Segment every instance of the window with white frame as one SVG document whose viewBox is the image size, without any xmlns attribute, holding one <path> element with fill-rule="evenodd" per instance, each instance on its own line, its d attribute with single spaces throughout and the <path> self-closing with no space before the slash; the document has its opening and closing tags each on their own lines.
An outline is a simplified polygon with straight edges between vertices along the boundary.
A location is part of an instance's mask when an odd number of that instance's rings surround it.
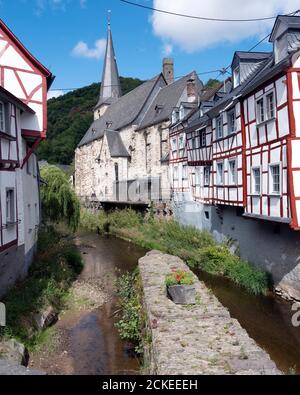
<svg viewBox="0 0 300 395">
<path fill-rule="evenodd" d="M 3 102 L 0 102 L 0 130 L 1 132 L 5 132 L 5 106 Z"/>
<path fill-rule="evenodd" d="M 272 194 L 279 195 L 281 191 L 281 184 L 280 165 L 278 164 L 273 164 L 275 165 L 270 165 L 269 169 L 270 173 L 270 194 Z"/>
<path fill-rule="evenodd" d="M 15 221 L 15 192 L 13 188 L 10 188 L 6 190 L 6 223 L 9 224 L 14 223 Z"/>
<path fill-rule="evenodd" d="M 218 164 L 217 162 L 217 185 L 219 185 L 219 186 L 224 184 L 224 164 L 223 162 L 219 162 Z"/>
<path fill-rule="evenodd" d="M 187 165 L 183 165 L 182 172 L 182 180 L 187 180 L 188 178 L 188 167 Z"/>
<path fill-rule="evenodd" d="M 262 98 L 257 101 L 257 113 L 258 123 L 261 123 L 265 121 L 265 114 L 264 103 L 264 99 Z"/>
<path fill-rule="evenodd" d="M 206 147 L 206 133 L 205 129 L 200 132 L 200 137 L 201 147 Z"/>
<path fill-rule="evenodd" d="M 223 138 L 223 120 L 222 116 L 219 116 L 216 120 L 216 135 L 217 139 L 219 139 Z"/>
<path fill-rule="evenodd" d="M 211 167 L 207 166 L 205 167 L 204 168 L 204 186 L 209 186 L 210 182 L 210 168 Z"/>
<path fill-rule="evenodd" d="M 201 168 L 199 167 L 197 167 L 195 171 L 195 180 L 196 186 L 200 186 L 201 184 Z"/>
<path fill-rule="evenodd" d="M 240 68 L 238 67 L 234 70 L 233 74 L 234 84 L 234 88 L 235 88 L 240 85 Z"/>
<path fill-rule="evenodd" d="M 264 95 L 264 96 L 257 100 L 256 104 L 257 108 L 257 121 L 258 123 L 262 123 L 266 121 L 269 121 L 275 118 L 276 114 L 275 109 L 275 96 L 273 91 Z"/>
<path fill-rule="evenodd" d="M 183 135 L 182 134 L 179 138 L 179 153 L 181 158 L 184 157 L 185 145 L 185 136 Z"/>
<path fill-rule="evenodd" d="M 173 174 L 173 181 L 178 181 L 178 167 L 176 167 L 178 166 L 174 167 Z"/>
<path fill-rule="evenodd" d="M 180 120 L 183 120 L 184 119 L 186 114 L 184 106 L 182 106 L 180 107 L 179 116 Z"/>
<path fill-rule="evenodd" d="M 274 96 L 274 92 L 272 92 L 266 95 L 266 106 L 267 112 L 266 110 L 267 115 L 267 119 L 273 119 L 275 116 L 275 109 Z"/>
<path fill-rule="evenodd" d="M 236 160 L 234 159 L 229 161 L 229 184 L 231 185 L 235 185 L 237 182 L 237 175 Z"/>
<path fill-rule="evenodd" d="M 173 138 L 171 142 L 171 146 L 172 150 L 173 153 L 177 151 L 177 139 L 175 138 Z"/>
<path fill-rule="evenodd" d="M 261 191 L 261 171 L 260 167 L 256 167 L 252 168 L 252 194 L 259 195 L 260 195 Z"/>
<path fill-rule="evenodd" d="M 177 108 L 173 110 L 172 115 L 172 122 L 173 124 L 177 123 L 177 122 L 179 119 L 179 111 Z"/>
<path fill-rule="evenodd" d="M 234 133 L 236 130 L 236 121 L 235 110 L 233 109 L 227 112 L 228 132 L 228 134 Z"/>
</svg>

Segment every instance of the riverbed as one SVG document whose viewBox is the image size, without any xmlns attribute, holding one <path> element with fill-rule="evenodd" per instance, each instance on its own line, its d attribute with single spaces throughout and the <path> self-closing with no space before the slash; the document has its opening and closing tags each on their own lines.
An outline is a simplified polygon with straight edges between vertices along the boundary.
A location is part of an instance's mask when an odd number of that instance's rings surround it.
<svg viewBox="0 0 300 395">
<path fill-rule="evenodd" d="M 120 339 L 115 327 L 117 306 L 117 298 L 114 284 L 118 274 L 133 270 L 137 265 L 139 258 L 145 255 L 146 250 L 125 241 L 112 237 L 105 237 L 89 233 L 80 233 L 75 240 L 85 261 L 85 268 L 75 288 L 80 290 L 91 289 L 91 299 L 95 299 L 95 305 L 81 300 L 66 310 L 55 327 L 51 329 L 51 336 L 41 349 L 31 355 L 30 366 L 36 369 L 45 371 L 49 374 L 77 375 L 84 374 L 98 375 L 109 374 L 138 374 L 140 369 L 139 360 L 131 353 L 128 345 Z M 272 295 L 266 296 L 253 296 L 223 278 L 214 277 L 202 272 L 197 272 L 198 276 L 213 292 L 222 304 L 229 309 L 231 316 L 239 321 L 241 325 L 258 344 L 262 348 L 267 351 L 279 369 L 286 373 L 300 373 L 300 328 L 294 328 L 291 321 L 292 317 L 291 304 Z"/>
</svg>

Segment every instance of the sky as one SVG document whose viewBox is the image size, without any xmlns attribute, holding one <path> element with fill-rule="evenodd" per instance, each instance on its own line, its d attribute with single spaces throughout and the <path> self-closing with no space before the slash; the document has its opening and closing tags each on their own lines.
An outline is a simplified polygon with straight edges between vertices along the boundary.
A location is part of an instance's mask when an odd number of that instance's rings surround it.
<svg viewBox="0 0 300 395">
<path fill-rule="evenodd" d="M 236 50 L 248 50 L 271 31 L 274 20 L 255 22 L 212 22 L 174 16 L 143 9 L 126 4 L 118 0 L 0 0 L 0 8 L 1 18 L 29 50 L 35 56 L 56 76 L 50 95 L 55 97 L 69 89 L 82 87 L 101 80 L 106 41 L 108 10 L 111 10 L 111 20 L 114 43 L 120 76 L 138 78 L 146 80 L 161 72 L 163 56 L 173 57 L 175 62 L 175 77 L 183 76 L 195 69 L 198 73 L 220 69 L 231 64 L 233 55 Z M 206 17 L 229 19 L 245 19 L 265 17 L 296 11 L 300 6 L 299 0 L 211 0 L 207 1 L 197 0 L 131 0 L 137 3 L 163 10 Z M 266 41 L 256 49 L 260 51 L 269 51 L 272 47 Z M 217 77 L 219 72 L 199 76 L 204 82 L 208 79 Z"/>
</svg>

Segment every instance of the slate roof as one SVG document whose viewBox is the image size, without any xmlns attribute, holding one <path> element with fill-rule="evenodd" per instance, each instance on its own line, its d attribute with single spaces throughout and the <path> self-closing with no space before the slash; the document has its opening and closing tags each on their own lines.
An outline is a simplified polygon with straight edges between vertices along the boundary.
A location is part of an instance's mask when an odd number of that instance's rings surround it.
<svg viewBox="0 0 300 395">
<path fill-rule="evenodd" d="M 161 122 L 170 120 L 172 113 L 173 109 L 178 106 L 181 97 L 183 92 L 187 85 L 188 80 L 194 77 L 196 81 L 197 87 L 199 94 L 203 88 L 202 84 L 198 78 L 196 73 L 192 72 L 184 77 L 161 89 L 147 112 L 140 125 L 139 129 L 145 128 L 151 125 L 154 125 Z M 161 106 L 161 111 L 157 113 L 156 108 L 157 106 Z"/>
<path fill-rule="evenodd" d="M 97 109 L 100 105 L 105 103 L 110 104 L 118 100 L 122 95 L 120 82 L 117 64 L 115 54 L 113 42 L 111 29 L 109 24 L 107 41 L 105 58 L 103 70 L 103 74 L 101 86 L 99 99 L 95 109 Z"/>
<path fill-rule="evenodd" d="M 104 136 L 104 132 L 109 128 L 111 128 L 115 131 L 117 131 L 124 127 L 133 123 L 139 115 L 156 84 L 162 76 L 160 74 L 154 78 L 144 83 L 127 94 L 123 96 L 116 102 L 110 105 L 103 116 L 98 119 L 99 120 L 94 121 L 81 141 L 78 146 L 80 147 L 98 139 Z"/>
<path fill-rule="evenodd" d="M 115 131 L 107 130 L 105 133 L 107 140 L 110 152 L 111 157 L 113 158 L 130 157 L 130 156 L 124 145 L 119 132 Z"/>
<path fill-rule="evenodd" d="M 252 52 L 240 51 L 236 51 L 235 54 L 237 56 L 242 60 L 253 60 L 255 61 L 264 60 L 270 57 L 271 53 L 269 52 Z"/>
</svg>

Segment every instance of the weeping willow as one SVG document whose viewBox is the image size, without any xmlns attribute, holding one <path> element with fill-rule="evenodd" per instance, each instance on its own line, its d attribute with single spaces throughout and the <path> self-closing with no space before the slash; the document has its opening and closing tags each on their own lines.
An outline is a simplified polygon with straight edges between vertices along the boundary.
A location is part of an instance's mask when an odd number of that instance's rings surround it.
<svg viewBox="0 0 300 395">
<path fill-rule="evenodd" d="M 47 166 L 41 170 L 41 176 L 44 182 L 41 188 L 41 195 L 43 215 L 44 220 L 56 221 L 60 220 L 64 220 L 71 229 L 75 231 L 78 228 L 80 220 L 80 203 L 73 190 L 65 173 L 55 166 Z"/>
</svg>

